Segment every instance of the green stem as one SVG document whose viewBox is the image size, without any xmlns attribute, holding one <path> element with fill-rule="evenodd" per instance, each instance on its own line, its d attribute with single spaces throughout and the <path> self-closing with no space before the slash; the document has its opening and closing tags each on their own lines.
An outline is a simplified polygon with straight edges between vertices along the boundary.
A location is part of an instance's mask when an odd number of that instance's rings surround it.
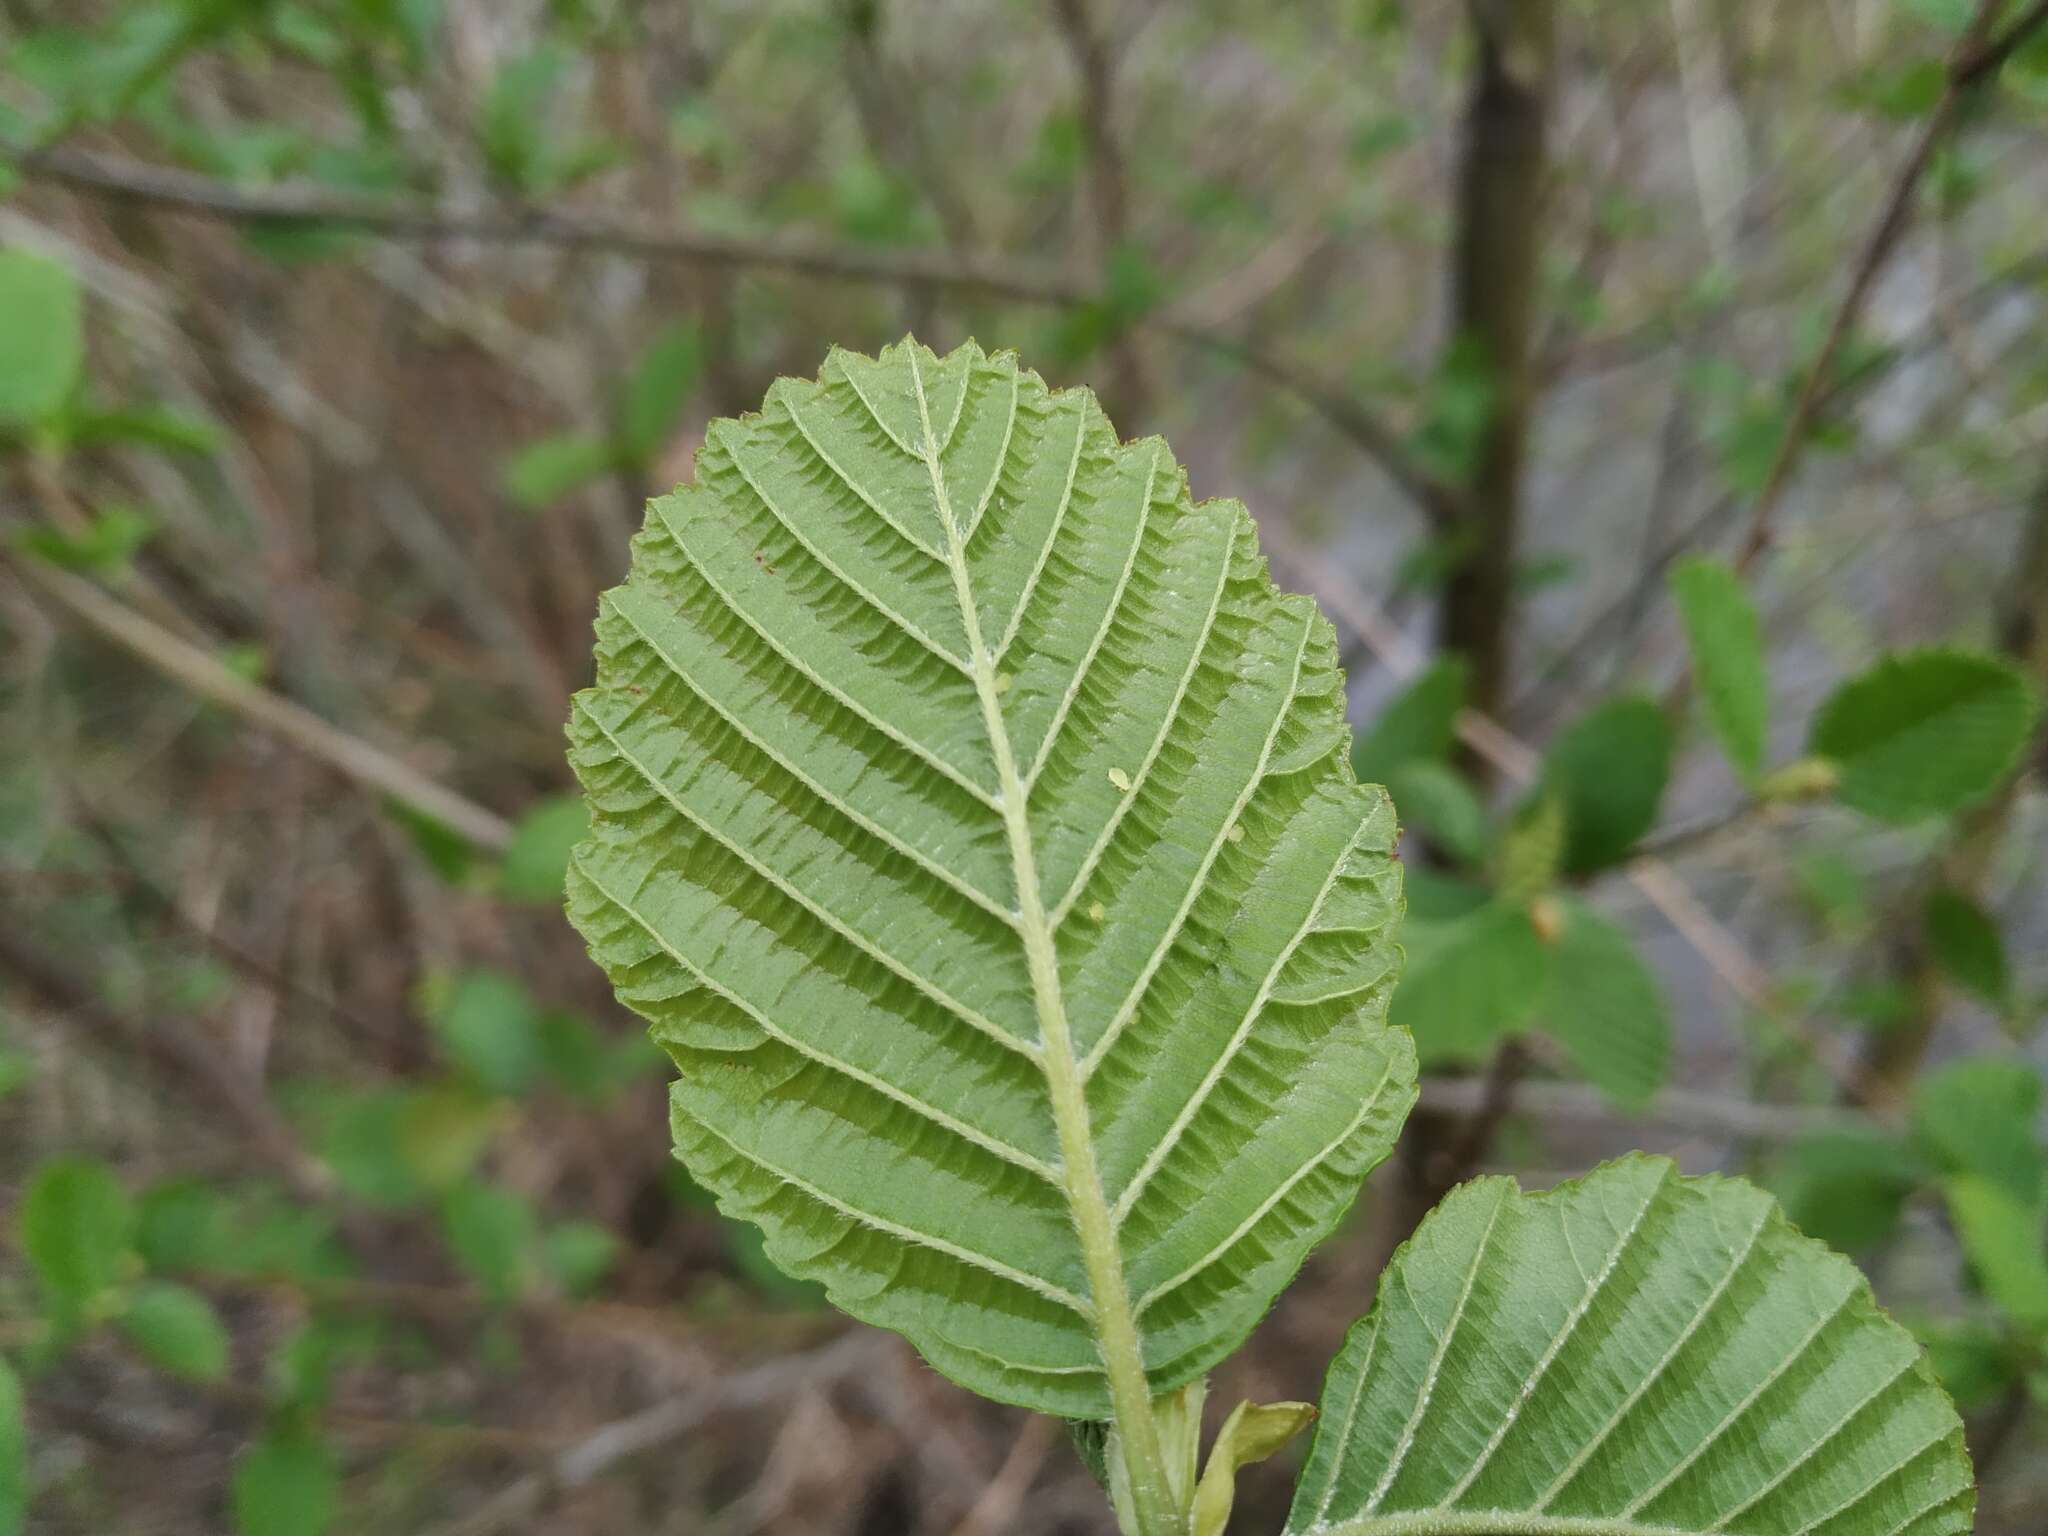
<svg viewBox="0 0 2048 1536">
<path fill-rule="evenodd" d="M 992 656 L 983 641 L 960 533 L 944 481 L 919 366 L 913 350 L 911 360 L 924 436 L 923 451 L 946 540 L 946 555 L 962 617 L 977 692 L 998 775 L 998 791 L 1017 885 L 1018 925 L 1025 947 L 1042 1041 L 1042 1060 L 1062 1155 L 1062 1179 L 1083 1254 L 1098 1344 L 1110 1388 L 1117 1443 L 1125 1463 L 1139 1536 L 1183 1536 L 1187 1519 L 1170 1491 L 1163 1448 L 1111 1212 L 1096 1161 L 1084 1084 L 1065 1009 L 1052 928 L 1043 903 L 1027 811 L 1027 795 L 1001 714 Z"/>
</svg>

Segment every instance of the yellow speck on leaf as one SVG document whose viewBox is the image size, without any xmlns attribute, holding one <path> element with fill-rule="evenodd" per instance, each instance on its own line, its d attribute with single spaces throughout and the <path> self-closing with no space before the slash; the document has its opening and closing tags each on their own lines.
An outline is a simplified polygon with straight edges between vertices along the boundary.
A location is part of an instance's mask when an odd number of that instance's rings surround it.
<svg viewBox="0 0 2048 1536">
<path fill-rule="evenodd" d="M 1106 910 L 1102 903 L 1098 901 L 1091 904 L 1088 910 L 1088 915 L 1091 921 L 1099 923 L 1105 918 Z"/>
<path fill-rule="evenodd" d="M 1127 793 L 1131 790 L 1132 782 L 1129 776 L 1122 769 L 1112 768 L 1108 774 L 1109 781 L 1120 791 Z"/>
<path fill-rule="evenodd" d="M 1226 835 L 1229 842 L 1233 844 L 1241 843 L 1245 835 L 1242 825 L 1233 823 L 1229 828 Z"/>
<path fill-rule="evenodd" d="M 1014 680 L 1012 675 L 1008 673 L 1001 673 L 994 678 L 993 690 L 996 695 L 1000 696 L 1008 692 Z"/>
</svg>

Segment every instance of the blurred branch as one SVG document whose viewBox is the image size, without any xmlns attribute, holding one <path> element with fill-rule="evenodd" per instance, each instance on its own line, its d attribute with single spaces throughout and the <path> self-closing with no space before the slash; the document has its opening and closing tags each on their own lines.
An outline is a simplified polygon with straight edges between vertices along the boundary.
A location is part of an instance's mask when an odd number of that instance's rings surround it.
<svg viewBox="0 0 2048 1536">
<path fill-rule="evenodd" d="M 0 975 L 34 1002 L 94 1036 L 117 1057 L 127 1057 L 139 1051 L 199 1088 L 219 1109 L 224 1110 L 279 1169 L 296 1194 L 305 1199 L 319 1199 L 331 1192 L 332 1180 L 326 1169 L 304 1149 L 291 1127 L 264 1096 L 258 1083 L 236 1068 L 229 1055 L 161 1018 L 145 1025 L 135 1025 L 109 1008 L 91 987 L 29 943 L 17 912 L 0 908 Z"/>
<path fill-rule="evenodd" d="M 680 1438 L 715 1416 L 770 1406 L 798 1391 L 828 1387 L 873 1367 L 889 1341 L 882 1335 L 858 1329 L 819 1349 L 787 1356 L 724 1378 L 609 1424 L 558 1453 L 541 1469 L 514 1480 L 470 1514 L 437 1528 L 431 1536 L 484 1536 L 529 1519 L 557 1493 L 587 1484 L 622 1462 Z"/>
<path fill-rule="evenodd" d="M 957 290 L 1026 304 L 1073 308 L 1100 305 L 1106 296 L 1091 279 L 982 255 L 844 246 L 785 236 L 748 238 L 718 236 L 628 216 L 549 208 L 448 208 L 299 187 L 247 191 L 216 178 L 60 147 L 21 156 L 17 167 L 23 175 L 104 199 L 251 227 L 356 229 L 397 239 L 523 242 L 608 251 L 717 268 L 791 272 L 823 279 Z M 1299 399 L 1371 458 L 1433 520 L 1441 524 L 1457 508 L 1458 492 L 1416 463 L 1399 434 L 1340 386 L 1258 343 L 1168 308 L 1133 317 L 1131 324 L 1230 359 Z"/>
<path fill-rule="evenodd" d="M 1108 39 L 1091 16 L 1088 0 L 1052 0 L 1052 9 L 1080 85 L 1079 122 L 1086 165 L 1096 261 L 1107 287 L 1110 263 L 1129 239 L 1129 184 L 1125 159 L 1114 123 L 1116 57 Z M 1111 342 L 1110 412 L 1133 427 L 1148 414 L 1150 394 L 1141 352 L 1128 332 Z"/>
<path fill-rule="evenodd" d="M 179 685 L 234 712 L 360 784 L 446 826 L 486 851 L 501 852 L 510 844 L 514 829 L 503 818 L 441 785 L 389 753 L 328 723 L 303 707 L 244 679 L 212 656 L 132 610 L 94 584 L 35 559 L 16 557 L 10 562 L 25 581 L 102 635 Z"/>
<path fill-rule="evenodd" d="M 1859 320 L 1877 279 L 1888 264 L 1911 221 L 1919 187 L 1938 150 L 1955 127 L 1973 87 L 1994 78 L 2010 56 L 2048 20 L 2048 0 L 2038 0 L 1993 39 L 1991 32 L 2007 0 L 1980 0 L 1973 18 L 1950 58 L 1943 93 L 1928 116 L 1916 142 L 1896 174 L 1890 194 L 1866 238 L 1848 288 L 1800 388 L 1751 513 L 1748 530 L 1735 560 L 1737 571 L 1746 572 L 1771 544 L 1774 516 L 1805 449 L 1811 427 L 1825 399 L 1836 355 Z"/>
<path fill-rule="evenodd" d="M 1793 1141 L 1825 1134 L 1878 1131 L 1882 1127 L 1870 1116 L 1846 1107 L 1758 1102 L 1747 1098 L 1668 1088 L 1639 1109 L 1618 1105 L 1598 1089 L 1582 1084 L 1522 1078 L 1517 1087 L 1512 1112 L 1570 1124 L 1602 1120 L 1724 1135 L 1738 1140 Z M 1419 1101 L 1422 1107 L 1446 1113 L 1477 1114 L 1485 1108 L 1490 1086 L 1483 1077 L 1424 1078 Z"/>
</svg>

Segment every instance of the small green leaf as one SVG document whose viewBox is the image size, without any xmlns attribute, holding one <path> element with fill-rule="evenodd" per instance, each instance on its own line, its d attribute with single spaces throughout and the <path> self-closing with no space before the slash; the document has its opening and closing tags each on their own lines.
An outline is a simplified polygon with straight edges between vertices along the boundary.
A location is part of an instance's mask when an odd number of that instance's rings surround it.
<svg viewBox="0 0 2048 1536">
<path fill-rule="evenodd" d="M 563 499 L 611 471 L 617 459 L 611 444 L 602 439 L 580 434 L 563 434 L 544 437 L 527 444 L 505 466 L 502 482 L 507 495 L 522 508 L 535 512 Z"/>
<path fill-rule="evenodd" d="M 133 1245 L 134 1217 L 129 1199 L 112 1171 L 100 1162 L 68 1156 L 44 1164 L 34 1175 L 22 1200 L 18 1218 L 22 1248 L 54 1304 L 73 1319 L 121 1281 Z"/>
<path fill-rule="evenodd" d="M 515 1097 L 528 1089 L 544 1065 L 539 1032 L 539 1010 L 525 987 L 512 975 L 493 969 L 478 969 L 463 974 L 454 985 L 444 1005 L 434 1012 L 430 1022 L 445 1052 L 480 1085 L 496 1093 Z"/>
<path fill-rule="evenodd" d="M 1791 1148 L 1777 1185 L 1788 1214 L 1801 1231 L 1836 1248 L 1855 1254 L 1881 1247 L 1895 1233 L 1905 1200 L 1922 1183 L 1927 1171 L 1923 1162 L 1896 1138 L 1872 1134 L 1838 1133 L 1808 1138 Z"/>
<path fill-rule="evenodd" d="M 26 1419 L 24 1400 L 19 1378 L 4 1356 L 0 1356 L 0 1536 L 19 1536 L 25 1526 L 29 1497 Z"/>
<path fill-rule="evenodd" d="M 23 248 L 0 249 L 0 430 L 41 425 L 55 417 L 69 401 L 78 382 L 84 359 L 83 315 L 78 285 L 68 268 L 56 261 Z"/>
<path fill-rule="evenodd" d="M 223 1380 L 229 1363 L 230 1341 L 226 1330 L 208 1299 L 187 1287 L 166 1282 L 151 1282 L 137 1289 L 119 1318 L 119 1326 L 152 1361 L 169 1371 L 204 1383 Z"/>
<path fill-rule="evenodd" d="M 2040 1203 L 2020 1201 L 2007 1187 L 1970 1175 L 1959 1175 L 1945 1182 L 1945 1195 L 1965 1256 L 1984 1291 L 2001 1310 L 2029 1329 L 2048 1329 L 2048 1230 Z"/>
<path fill-rule="evenodd" d="M 1818 713 L 1810 749 L 1841 767 L 1838 796 L 1844 804 L 1881 820 L 1902 823 L 1955 812 L 1992 791 L 2011 770 L 2032 729 L 2036 704 L 2024 677 L 2010 665 L 1987 655 L 1951 650 L 1924 650 L 1889 656 L 1836 691 Z"/>
<path fill-rule="evenodd" d="M 702 367 L 702 345 L 694 326 L 678 323 L 666 327 L 644 353 L 628 381 L 620 407 L 619 428 L 620 448 L 630 463 L 642 467 L 649 465 L 664 447 L 696 385 Z"/>
<path fill-rule="evenodd" d="M 233 1477 L 231 1500 L 238 1536 L 322 1536 L 332 1522 L 338 1495 L 339 1471 L 331 1451 L 308 1430 L 279 1426 L 244 1455 Z"/>
<path fill-rule="evenodd" d="M 556 1225 L 547 1231 L 542 1243 L 543 1264 L 562 1292 L 573 1297 L 584 1296 L 596 1290 L 615 1263 L 621 1246 L 618 1237 L 606 1228 L 588 1221 L 571 1221 Z"/>
<path fill-rule="evenodd" d="M 1415 759 L 1399 765 L 1384 780 L 1405 823 L 1421 833 L 1435 849 L 1464 866 L 1477 867 L 1485 862 L 1492 832 L 1485 808 L 1473 787 L 1447 763 Z"/>
<path fill-rule="evenodd" d="M 445 1198 L 441 1211 L 444 1235 L 462 1268 L 477 1282 L 487 1298 L 497 1303 L 513 1300 L 527 1288 L 540 1232 L 532 1205 L 508 1189 L 476 1181 L 458 1186 Z"/>
<path fill-rule="evenodd" d="M 2028 1205 L 2039 1199 L 2048 1180 L 2048 1159 L 2036 1132 L 2043 1094 L 2042 1074 L 2028 1062 L 1977 1056 L 1953 1062 L 1923 1077 L 1915 1087 L 1912 1109 L 1913 1130 L 1930 1155 L 1946 1168 L 1997 1184 Z"/>
<path fill-rule="evenodd" d="M 1968 993 L 2002 1012 L 2012 1007 L 2013 983 L 2001 934 L 1994 919 L 1966 893 L 1947 886 L 1931 890 L 1923 907 L 1922 926 L 1929 953 L 1943 974 Z"/>
<path fill-rule="evenodd" d="M 509 901 L 557 905 L 563 901 L 568 860 L 574 847 L 588 832 L 588 811 L 581 795 L 550 796 L 526 811 L 519 821 L 499 871 L 498 890 Z"/>
<path fill-rule="evenodd" d="M 131 443 L 202 456 L 218 451 L 222 435 L 215 423 L 164 404 L 146 404 L 137 406 L 82 410 L 73 415 L 64 425 L 68 441 L 75 446 L 95 446 L 107 443 Z"/>
<path fill-rule="evenodd" d="M 1664 992 L 1626 933 L 1582 902 L 1558 901 L 1563 921 L 1548 949 L 1548 981 L 1540 1011 L 1540 1024 L 1563 1045 L 1578 1072 L 1623 1107 L 1638 1108 L 1647 1104 L 1666 1081 L 1671 1053 L 1671 1024 Z"/>
<path fill-rule="evenodd" d="M 1671 748 L 1670 729 L 1657 703 L 1645 697 L 1623 697 L 1601 705 L 1563 732 L 1550 747 L 1543 770 L 1543 788 L 1562 797 L 1566 821 L 1565 872 L 1584 876 L 1623 861 L 1655 821 L 1669 771 Z"/>
<path fill-rule="evenodd" d="M 1768 704 L 1765 664 L 1759 620 L 1739 577 L 1726 564 L 1697 557 L 1674 568 L 1670 582 L 1684 626 L 1707 719 L 1733 766 L 1746 782 L 1755 782 L 1761 774 L 1766 744 Z"/>
<path fill-rule="evenodd" d="M 1236 1475 L 1241 1468 L 1268 1459 L 1289 1444 L 1317 1416 L 1313 1405 L 1299 1402 L 1260 1403 L 1240 1402 L 1225 1420 L 1214 1441 L 1195 1492 L 1191 1516 L 1192 1536 L 1224 1536 L 1234 1499 Z"/>
<path fill-rule="evenodd" d="M 1738 1179 L 1680 1177 L 1668 1159 L 1630 1156 L 1544 1194 L 1522 1194 L 1508 1178 L 1481 1178 L 1451 1193 L 1386 1267 L 1373 1310 L 1351 1332 L 1328 1372 L 1317 1430 L 1286 1527 L 1291 1536 L 1537 1536 L 1721 1536 L 1886 1536 L 1904 1523 L 1917 1536 L 1965 1536 L 1975 1502 L 1961 1424 L 1912 1336 L 1880 1312 L 1856 1267 L 1794 1230 L 1767 1195 Z"/>
<path fill-rule="evenodd" d="M 1406 924 L 1401 935 L 1408 956 L 1404 977 L 1391 1002 L 1391 1021 L 1412 1031 L 1422 1063 L 1483 1058 L 1495 1043 L 1525 1026 L 1541 1002 L 1547 970 L 1545 951 L 1523 908 L 1496 902 L 1470 915 L 1444 924 Z"/>
<path fill-rule="evenodd" d="M 406 1168 L 425 1190 L 446 1190 L 465 1178 L 506 1124 L 511 1111 L 502 1101 L 489 1097 L 467 1083 L 434 1084 L 409 1092 L 398 1125 L 398 1151 Z"/>
<path fill-rule="evenodd" d="M 1353 767 L 1361 781 L 1387 783 L 1394 770 L 1415 760 L 1438 761 L 1446 756 L 1454 739 L 1456 720 L 1465 698 L 1469 668 L 1462 657 L 1442 657 L 1416 676 L 1407 688 L 1383 709 L 1369 731 L 1358 737 L 1352 752 Z"/>
<path fill-rule="evenodd" d="M 122 574 L 156 531 L 156 521 L 133 507 L 117 503 L 97 511 L 84 528 L 74 533 L 41 527 L 25 530 L 19 542 L 32 554 L 62 568 L 110 577 Z"/>
</svg>

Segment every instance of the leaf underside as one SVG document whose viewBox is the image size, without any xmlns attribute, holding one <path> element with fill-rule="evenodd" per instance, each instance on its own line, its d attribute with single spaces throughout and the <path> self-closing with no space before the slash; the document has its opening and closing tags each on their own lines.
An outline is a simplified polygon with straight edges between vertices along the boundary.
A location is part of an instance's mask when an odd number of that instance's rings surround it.
<svg viewBox="0 0 2048 1536">
<path fill-rule="evenodd" d="M 1974 1505 L 1960 1422 L 1911 1336 L 1880 1313 L 1855 1267 L 1794 1230 L 1767 1196 L 1741 1180 L 1679 1177 L 1667 1159 L 1631 1156 L 1544 1195 L 1522 1195 L 1509 1179 L 1484 1178 L 1453 1193 L 1388 1267 L 1375 1308 L 1354 1330 L 1330 1369 L 1317 1433 L 1288 1524 L 1290 1536 L 1332 1531 L 1347 1536 L 1963 1536 Z"/>
<path fill-rule="evenodd" d="M 1416 1093 L 1412 1045 L 1384 1021 L 1401 902 L 1391 806 L 1353 778 L 1333 634 L 1308 599 L 1275 591 L 1241 504 L 1195 501 L 1163 441 L 1120 443 L 1095 402 L 970 345 L 942 358 L 907 340 L 875 358 L 835 351 L 817 381 L 778 381 L 760 414 L 710 426 L 692 484 L 652 504 L 627 580 L 600 605 L 597 685 L 575 699 L 570 752 L 594 816 L 569 870 L 569 911 L 616 987 L 678 1063 L 671 1115 L 678 1153 L 726 1211 L 761 1225 L 770 1256 L 857 1316 L 904 1333 L 937 1368 L 982 1394 L 1078 1419 L 1109 1416 L 1095 1297 L 1076 1222 L 1089 1199 L 1107 1216 L 1153 1391 L 1193 1380 L 1240 1341 L 1387 1150 Z M 1084 1108 L 1095 1179 L 1065 1158 L 1053 1107 L 1062 1062 Z"/>
</svg>

